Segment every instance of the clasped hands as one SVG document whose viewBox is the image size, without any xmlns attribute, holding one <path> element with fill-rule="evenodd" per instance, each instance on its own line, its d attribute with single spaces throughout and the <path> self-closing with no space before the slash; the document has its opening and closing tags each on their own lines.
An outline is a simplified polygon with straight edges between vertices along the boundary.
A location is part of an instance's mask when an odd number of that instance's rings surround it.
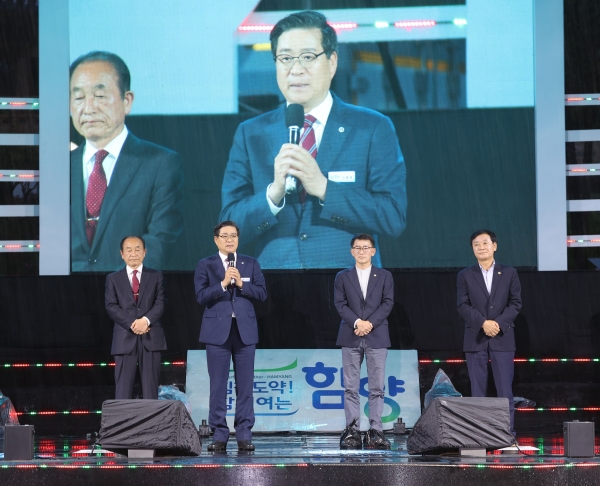
<svg viewBox="0 0 600 486">
<path fill-rule="evenodd" d="M 137 319 L 135 320 L 130 327 L 133 332 L 138 335 L 142 335 L 150 331 L 150 326 L 148 326 L 148 322 L 145 318 L 141 317 L 143 318 Z"/>
<path fill-rule="evenodd" d="M 373 330 L 373 325 L 368 321 L 361 320 L 359 319 L 356 323 L 356 327 L 354 330 L 355 335 L 356 335 L 361 337 L 366 335 Z"/>
<path fill-rule="evenodd" d="M 225 276 L 221 284 L 223 288 L 227 288 L 231 283 L 232 280 L 234 280 L 234 284 L 241 289 L 243 285 L 243 281 L 242 280 L 239 272 L 237 268 L 233 267 L 228 267 L 226 271 Z"/>
<path fill-rule="evenodd" d="M 268 196 L 275 205 L 279 205 L 285 194 L 285 179 L 288 174 L 294 176 L 300 180 L 307 194 L 314 196 L 324 202 L 327 185 L 327 179 L 321 171 L 316 160 L 310 154 L 307 150 L 298 145 L 288 143 L 283 145 L 275 159 L 274 166 L 274 180 L 268 191 Z"/>
<path fill-rule="evenodd" d="M 497 322 L 492 320 L 487 320 L 483 322 L 482 328 L 485 334 L 489 337 L 494 337 L 500 332 L 500 328 Z"/>
</svg>

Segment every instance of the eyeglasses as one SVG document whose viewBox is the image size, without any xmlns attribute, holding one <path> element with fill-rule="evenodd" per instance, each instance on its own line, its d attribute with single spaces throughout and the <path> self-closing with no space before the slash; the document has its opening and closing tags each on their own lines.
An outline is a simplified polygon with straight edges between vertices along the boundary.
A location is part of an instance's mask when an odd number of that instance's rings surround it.
<svg viewBox="0 0 600 486">
<path fill-rule="evenodd" d="M 225 241 L 229 239 L 235 240 L 238 238 L 238 234 L 230 234 L 232 235 L 226 234 L 222 234 L 224 235 L 218 235 L 218 236 L 221 240 Z"/>
<path fill-rule="evenodd" d="M 366 252 L 369 250 L 375 248 L 373 247 L 368 246 L 362 247 L 356 246 L 351 248 L 357 252 Z"/>
<path fill-rule="evenodd" d="M 297 59 L 300 65 L 307 68 L 321 55 L 325 54 L 325 50 L 319 54 L 310 53 L 310 52 L 303 53 L 298 56 L 292 56 L 284 54 L 273 57 L 275 61 L 279 61 L 281 65 L 286 68 L 291 68 L 293 65 L 295 60 Z"/>
</svg>

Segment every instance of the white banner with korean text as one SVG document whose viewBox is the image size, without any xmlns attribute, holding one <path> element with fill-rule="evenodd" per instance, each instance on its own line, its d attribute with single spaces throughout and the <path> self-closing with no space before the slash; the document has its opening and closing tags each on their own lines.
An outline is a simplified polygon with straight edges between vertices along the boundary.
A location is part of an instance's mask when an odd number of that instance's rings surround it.
<svg viewBox="0 0 600 486">
<path fill-rule="evenodd" d="M 321 349 L 317 350 L 301 349 L 286 349 L 272 350 L 260 349 L 256 351 L 254 379 L 254 409 L 256 417 L 254 432 L 292 431 L 341 432 L 345 427 L 344 402 L 344 391 L 341 350 Z M 419 389 L 418 359 L 416 350 L 389 350 L 386 365 L 384 409 L 382 418 L 384 430 L 391 429 L 399 416 L 409 428 L 413 426 L 421 412 Z M 196 425 L 200 425 L 202 419 L 207 419 L 209 410 L 209 379 L 206 360 L 206 352 L 202 350 L 189 350 L 187 360 L 186 391 L 192 410 L 192 417 Z M 366 362 L 362 364 L 360 388 L 361 412 L 361 430 L 369 429 L 367 372 Z M 227 420 L 232 433 L 235 410 L 235 381 L 231 365 L 227 389 Z"/>
</svg>

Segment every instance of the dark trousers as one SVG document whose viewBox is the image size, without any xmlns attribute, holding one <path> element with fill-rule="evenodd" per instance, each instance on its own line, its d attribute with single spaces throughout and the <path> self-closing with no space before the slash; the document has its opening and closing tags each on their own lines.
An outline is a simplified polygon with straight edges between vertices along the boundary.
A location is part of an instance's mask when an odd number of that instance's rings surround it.
<svg viewBox="0 0 600 486">
<path fill-rule="evenodd" d="M 255 422 L 255 418 L 253 406 L 253 389 L 255 345 L 246 345 L 242 342 L 237 325 L 236 319 L 234 317 L 228 339 L 223 345 L 206 344 L 207 367 L 210 379 L 209 425 L 213 433 L 213 437 L 215 441 L 227 442 L 229 437 L 229 428 L 226 421 L 227 407 L 227 391 L 230 367 L 230 361 L 233 360 L 236 393 L 235 402 L 235 415 L 234 424 L 237 440 L 251 440 L 252 436 L 251 430 Z"/>
<path fill-rule="evenodd" d="M 150 351 L 145 348 L 142 341 L 142 336 L 137 335 L 136 344 L 130 353 L 121 355 L 115 355 L 115 376 L 116 388 L 115 399 L 131 399 L 133 394 L 133 389 L 137 365 L 139 363 L 140 372 L 142 387 L 142 394 L 144 399 L 158 399 L 158 392 L 161 357 L 161 351 Z"/>
<path fill-rule="evenodd" d="M 490 360 L 495 384 L 498 397 L 507 398 L 509 402 L 509 406 L 511 426 L 511 432 L 515 435 L 514 420 L 514 402 L 513 398 L 512 385 L 514 373 L 514 351 L 496 351 L 490 349 L 474 352 L 465 352 L 469 376 L 471 384 L 471 393 L 473 397 L 486 397 L 488 377 L 488 359 Z"/>
</svg>

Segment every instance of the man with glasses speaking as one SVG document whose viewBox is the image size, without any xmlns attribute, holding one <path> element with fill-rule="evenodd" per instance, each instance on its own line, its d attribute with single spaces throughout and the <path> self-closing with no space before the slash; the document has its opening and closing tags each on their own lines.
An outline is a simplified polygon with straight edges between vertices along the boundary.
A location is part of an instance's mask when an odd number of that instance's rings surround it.
<svg viewBox="0 0 600 486">
<path fill-rule="evenodd" d="M 224 451 L 229 437 L 229 428 L 226 421 L 227 407 L 227 389 L 231 359 L 233 358 L 236 394 L 235 403 L 235 421 L 236 437 L 239 451 L 254 451 L 251 432 L 255 419 L 253 405 L 254 357 L 258 337 L 258 328 L 253 301 L 265 301 L 267 296 L 265 281 L 258 262 L 254 258 L 236 253 L 240 232 L 238 226 L 232 221 L 225 221 L 214 227 L 214 242 L 219 250 L 217 254 L 203 259 L 198 262 L 194 277 L 197 302 L 205 307 L 199 340 L 206 344 L 207 365 L 210 381 L 209 424 L 213 432 L 213 441 L 208 447 L 208 451 Z"/>
<path fill-rule="evenodd" d="M 246 243 L 254 242 L 258 260 L 263 268 L 344 268 L 352 262 L 349 256 L 330 249 L 343 247 L 356 231 L 367 230 L 376 235 L 400 236 L 406 225 L 406 169 L 393 124 L 390 119 L 374 111 L 347 104 L 329 91 L 338 61 L 336 33 L 322 14 L 310 10 L 288 15 L 276 24 L 270 35 L 278 86 L 288 105 L 242 123 L 236 132 L 223 182 L 221 219 L 234 219 L 244 230 Z M 295 121 L 295 109 L 299 109 L 299 121 Z M 373 262 L 380 264 L 378 253 Z"/>
</svg>

